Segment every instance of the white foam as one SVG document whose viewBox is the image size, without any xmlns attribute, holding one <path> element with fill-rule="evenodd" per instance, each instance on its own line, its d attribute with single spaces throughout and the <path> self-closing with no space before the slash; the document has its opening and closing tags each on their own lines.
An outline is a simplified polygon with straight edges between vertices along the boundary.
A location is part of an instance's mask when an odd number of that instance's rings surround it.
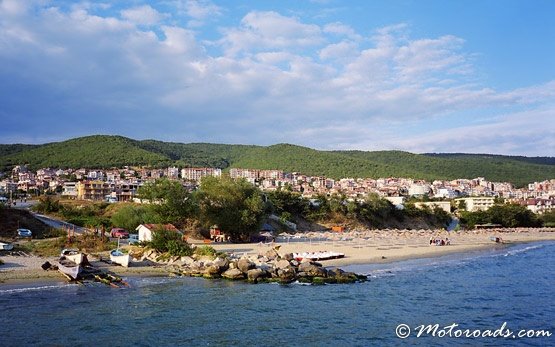
<svg viewBox="0 0 555 347">
<path fill-rule="evenodd" d="M 55 285 L 38 286 L 34 287 L 14 288 L 2 290 L 0 290 L 0 295 L 5 294 L 11 294 L 29 292 L 50 290 L 63 288 L 69 286 L 77 286 L 77 284 L 67 284 L 63 283 L 65 284 Z"/>
</svg>

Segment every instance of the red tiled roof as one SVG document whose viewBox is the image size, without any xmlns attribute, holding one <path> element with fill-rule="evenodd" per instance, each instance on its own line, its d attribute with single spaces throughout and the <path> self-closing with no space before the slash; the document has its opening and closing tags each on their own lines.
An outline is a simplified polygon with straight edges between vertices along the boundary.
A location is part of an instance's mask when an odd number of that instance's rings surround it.
<svg viewBox="0 0 555 347">
<path fill-rule="evenodd" d="M 143 224 L 145 227 L 151 230 L 162 229 L 166 230 L 179 232 L 179 230 L 172 224 Z"/>
</svg>

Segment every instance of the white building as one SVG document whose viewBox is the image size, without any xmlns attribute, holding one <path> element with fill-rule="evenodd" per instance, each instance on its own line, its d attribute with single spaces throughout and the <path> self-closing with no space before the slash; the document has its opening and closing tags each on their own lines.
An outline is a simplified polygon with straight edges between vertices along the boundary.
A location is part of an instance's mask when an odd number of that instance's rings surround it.
<svg viewBox="0 0 555 347">
<path fill-rule="evenodd" d="M 134 230 L 138 231 L 138 235 L 139 241 L 143 242 L 147 242 L 152 240 L 153 232 L 160 230 L 166 230 L 181 233 L 174 225 L 170 224 L 141 224 Z"/>
<path fill-rule="evenodd" d="M 465 198 L 460 198 L 455 200 L 458 204 L 460 201 L 464 201 L 466 205 L 466 210 L 470 212 L 483 211 L 487 210 L 494 205 L 494 198 L 492 197 L 469 197 Z"/>
<path fill-rule="evenodd" d="M 62 189 L 62 196 L 70 197 L 72 198 L 76 198 L 77 196 L 77 186 L 76 188 L 77 182 L 64 182 Z"/>
<path fill-rule="evenodd" d="M 220 177 L 222 173 L 221 169 L 217 168 L 185 168 L 181 170 L 181 175 L 182 179 L 187 180 L 200 181 L 203 177 L 212 176 L 216 177 Z"/>
</svg>

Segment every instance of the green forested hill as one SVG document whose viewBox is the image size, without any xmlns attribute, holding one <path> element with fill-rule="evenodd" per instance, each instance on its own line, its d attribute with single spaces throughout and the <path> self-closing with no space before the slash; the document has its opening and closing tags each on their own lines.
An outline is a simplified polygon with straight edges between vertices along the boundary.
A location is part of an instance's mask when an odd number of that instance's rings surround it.
<svg viewBox="0 0 555 347">
<path fill-rule="evenodd" d="M 0 166 L 5 168 L 13 165 L 27 163 L 34 169 L 45 167 L 75 168 L 84 167 L 88 168 L 97 167 L 104 168 L 127 165 L 160 165 L 170 162 L 170 159 L 163 155 L 142 149 L 137 145 L 138 141 L 119 136 L 88 136 L 55 143 L 49 143 L 6 155 L 2 155 L 0 159 Z"/>
<path fill-rule="evenodd" d="M 0 144 L 0 157 L 1 157 L 31 149 L 40 146 L 38 145 L 37 145 L 15 144 Z"/>
<path fill-rule="evenodd" d="M 0 170 L 10 170 L 14 165 L 28 163 L 33 170 L 42 167 L 102 168 L 117 167 L 125 165 L 162 166 L 173 165 L 199 167 L 218 167 L 224 169 L 231 167 L 263 169 L 279 169 L 289 172 L 300 172 L 311 175 L 320 175 L 334 178 L 349 177 L 409 177 L 429 180 L 484 177 L 489 180 L 511 182 L 519 186 L 531 182 L 555 178 L 555 158 L 548 157 L 534 158 L 478 154 L 415 154 L 399 151 L 320 151 L 304 147 L 287 144 L 281 144 L 270 146 L 235 145 L 200 143 L 178 143 L 149 140 L 140 141 L 118 136 L 95 135 L 41 145 L 0 145 Z"/>
</svg>

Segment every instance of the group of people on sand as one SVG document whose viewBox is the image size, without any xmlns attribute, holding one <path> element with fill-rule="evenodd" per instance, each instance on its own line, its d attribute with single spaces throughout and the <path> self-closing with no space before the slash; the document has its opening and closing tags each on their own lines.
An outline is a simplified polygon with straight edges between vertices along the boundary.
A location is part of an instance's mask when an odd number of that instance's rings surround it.
<svg viewBox="0 0 555 347">
<path fill-rule="evenodd" d="M 441 239 L 442 238 L 437 238 L 431 237 L 430 240 L 430 245 L 441 246 L 450 245 L 451 242 L 446 236 L 445 240 Z"/>
</svg>

